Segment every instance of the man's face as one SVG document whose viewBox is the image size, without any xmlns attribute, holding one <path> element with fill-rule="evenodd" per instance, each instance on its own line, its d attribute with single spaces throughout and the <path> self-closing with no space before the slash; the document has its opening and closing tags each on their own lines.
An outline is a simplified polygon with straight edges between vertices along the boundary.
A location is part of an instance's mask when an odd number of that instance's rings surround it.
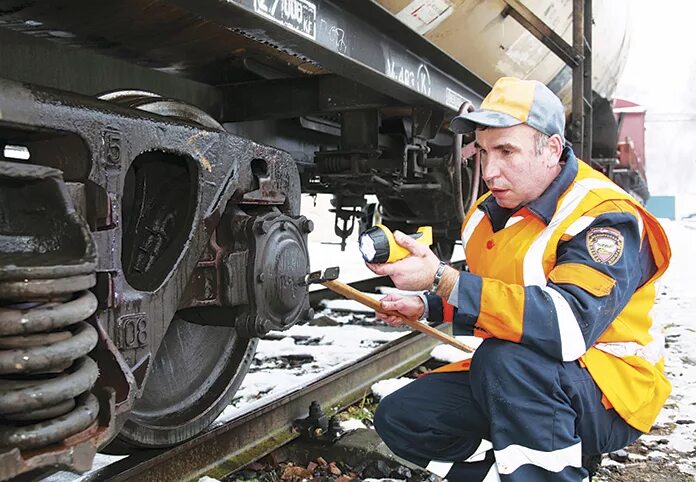
<svg viewBox="0 0 696 482">
<path fill-rule="evenodd" d="M 528 203 L 539 197 L 551 183 L 561 169 L 558 163 L 560 140 L 552 138 L 537 154 L 536 139 L 537 131 L 524 123 L 516 126 L 505 128 L 488 128 L 476 130 L 476 143 L 480 151 L 482 177 L 498 204 L 504 208 L 515 208 Z"/>
</svg>

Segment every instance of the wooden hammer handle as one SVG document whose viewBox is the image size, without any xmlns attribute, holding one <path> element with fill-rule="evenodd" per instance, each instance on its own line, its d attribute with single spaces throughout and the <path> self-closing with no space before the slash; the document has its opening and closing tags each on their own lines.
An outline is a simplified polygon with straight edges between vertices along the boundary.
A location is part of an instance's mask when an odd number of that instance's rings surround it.
<svg viewBox="0 0 696 482">
<path fill-rule="evenodd" d="M 448 344 L 465 352 L 471 353 L 475 350 L 453 337 L 416 320 L 410 320 L 406 318 L 401 314 L 397 312 L 386 312 L 382 310 L 381 303 L 364 293 L 346 284 L 336 280 L 331 280 L 322 283 L 323 285 L 346 298 L 356 301 L 378 312 L 390 315 L 395 315 L 401 317 L 407 325 L 416 330 L 435 338 L 444 343 Z"/>
</svg>

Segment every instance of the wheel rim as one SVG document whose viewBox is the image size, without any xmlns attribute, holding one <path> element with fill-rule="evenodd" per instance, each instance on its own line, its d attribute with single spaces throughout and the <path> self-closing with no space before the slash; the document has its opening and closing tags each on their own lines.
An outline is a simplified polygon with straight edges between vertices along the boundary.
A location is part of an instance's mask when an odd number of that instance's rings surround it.
<svg viewBox="0 0 696 482">
<path fill-rule="evenodd" d="M 187 440 L 206 428 L 229 404 L 247 373 L 256 348 L 257 340 L 239 337 L 233 327 L 210 326 L 198 325 L 176 317 L 172 321 L 156 355 L 141 397 L 136 402 L 119 436 L 123 440 L 136 446 L 158 447 L 176 444 Z"/>
</svg>

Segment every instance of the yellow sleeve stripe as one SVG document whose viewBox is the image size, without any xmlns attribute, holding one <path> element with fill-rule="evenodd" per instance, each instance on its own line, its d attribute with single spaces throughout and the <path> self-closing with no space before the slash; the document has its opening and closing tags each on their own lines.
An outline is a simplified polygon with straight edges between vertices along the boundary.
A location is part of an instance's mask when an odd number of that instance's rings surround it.
<svg viewBox="0 0 696 482">
<path fill-rule="evenodd" d="M 567 263 L 555 266 L 549 275 L 549 280 L 557 284 L 574 284 L 596 297 L 602 297 L 610 294 L 616 282 L 613 278 L 587 265 L 579 263 Z"/>
</svg>

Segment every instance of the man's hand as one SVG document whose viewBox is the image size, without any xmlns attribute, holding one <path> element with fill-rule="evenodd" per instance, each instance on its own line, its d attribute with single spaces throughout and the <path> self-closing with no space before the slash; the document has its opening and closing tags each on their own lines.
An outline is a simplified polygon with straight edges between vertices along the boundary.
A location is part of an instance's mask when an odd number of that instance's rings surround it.
<svg viewBox="0 0 696 482">
<path fill-rule="evenodd" d="M 420 318 L 424 312 L 424 305 L 420 297 L 416 296 L 403 296 L 396 294 L 390 294 L 380 300 L 381 302 L 382 310 L 386 311 L 399 312 L 402 316 L 386 315 L 382 313 L 375 313 L 378 318 L 393 326 L 399 326 L 404 324 L 404 318 L 415 320 Z"/>
<path fill-rule="evenodd" d="M 438 258 L 428 247 L 399 231 L 394 231 L 394 237 L 397 243 L 408 250 L 411 254 L 407 257 L 401 260 L 391 263 L 384 263 L 380 264 L 370 263 L 366 263 L 369 269 L 378 275 L 389 276 L 392 280 L 397 288 L 407 290 L 426 290 L 431 287 L 439 262 Z"/>
</svg>

